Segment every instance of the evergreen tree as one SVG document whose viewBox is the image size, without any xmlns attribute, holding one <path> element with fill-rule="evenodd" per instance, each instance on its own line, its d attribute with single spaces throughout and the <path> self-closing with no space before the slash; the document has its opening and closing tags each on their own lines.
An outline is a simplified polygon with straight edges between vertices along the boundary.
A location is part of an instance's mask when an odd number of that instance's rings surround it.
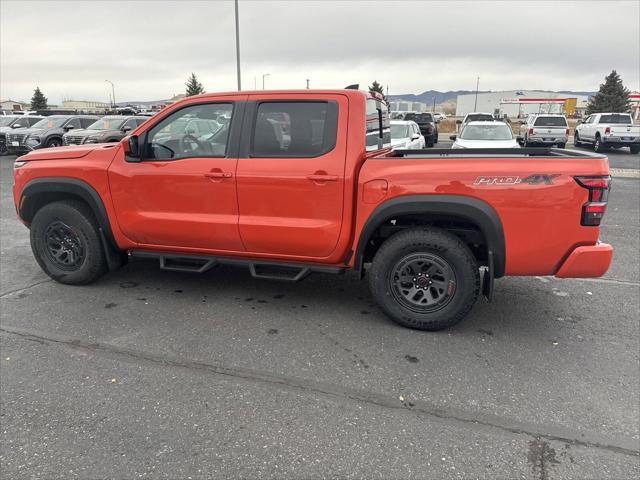
<svg viewBox="0 0 640 480">
<path fill-rule="evenodd" d="M 609 75 L 605 77 L 605 83 L 601 84 L 599 91 L 592 99 L 587 108 L 586 113 L 589 115 L 593 113 L 606 112 L 630 112 L 629 90 L 625 88 L 620 77 L 614 69 Z"/>
<path fill-rule="evenodd" d="M 202 84 L 198 81 L 196 75 L 193 72 L 185 84 L 186 86 L 186 96 L 191 96 L 200 94 L 204 93 L 204 88 Z"/>
<path fill-rule="evenodd" d="M 39 88 L 40 87 L 35 88 L 33 96 L 31 100 L 31 110 L 37 111 L 47 109 L 47 98 L 43 94 Z"/>
<path fill-rule="evenodd" d="M 369 86 L 369 91 L 379 93 L 388 107 L 389 103 L 384 93 L 383 85 L 378 83 L 375 79 L 372 84 L 372 85 Z"/>
</svg>

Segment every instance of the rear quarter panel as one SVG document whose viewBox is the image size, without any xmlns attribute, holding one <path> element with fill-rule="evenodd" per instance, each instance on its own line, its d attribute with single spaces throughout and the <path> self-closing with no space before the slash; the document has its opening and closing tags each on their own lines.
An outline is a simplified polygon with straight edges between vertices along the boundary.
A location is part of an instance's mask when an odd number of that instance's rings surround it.
<svg viewBox="0 0 640 480">
<path fill-rule="evenodd" d="M 382 157 L 366 161 L 360 172 L 358 206 L 356 218 L 356 240 L 372 211 L 386 200 L 400 196 L 421 194 L 428 195 L 439 194 L 458 195 L 476 198 L 485 202 L 495 209 L 499 216 L 504 229 L 506 262 L 505 275 L 550 275 L 555 273 L 564 259 L 576 246 L 596 244 L 600 228 L 580 226 L 581 207 L 588 199 L 588 191 L 577 184 L 573 177 L 581 175 L 608 175 L 608 160 L 604 157 L 578 158 L 543 158 L 539 157 L 505 158 L 404 158 Z M 523 178 L 536 174 L 557 174 L 550 184 L 480 185 L 476 184 L 477 177 L 498 176 L 509 176 Z M 388 183 L 388 194 L 377 203 L 363 203 L 363 186 L 367 181 L 384 178 Z"/>
</svg>

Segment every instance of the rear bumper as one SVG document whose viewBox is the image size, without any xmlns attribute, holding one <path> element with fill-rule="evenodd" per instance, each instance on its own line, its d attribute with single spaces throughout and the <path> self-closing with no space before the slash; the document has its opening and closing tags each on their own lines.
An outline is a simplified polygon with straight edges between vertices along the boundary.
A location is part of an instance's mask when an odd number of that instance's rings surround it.
<svg viewBox="0 0 640 480">
<path fill-rule="evenodd" d="M 549 137 L 527 137 L 527 143 L 531 143 L 551 145 L 556 144 L 566 144 L 569 138 L 565 136 L 551 136 Z"/>
<path fill-rule="evenodd" d="M 588 278 L 599 277 L 605 274 L 610 266 L 613 254 L 613 249 L 611 245 L 603 243 L 599 243 L 592 246 L 583 246 L 575 248 L 559 268 L 555 276 L 559 278 Z"/>
<path fill-rule="evenodd" d="M 616 137 L 612 136 L 610 137 L 604 136 L 602 139 L 603 143 L 614 144 L 622 144 L 627 145 L 627 144 L 631 145 L 632 144 L 637 145 L 635 144 L 640 144 L 640 137 L 628 137 L 630 138 L 622 137 Z"/>
</svg>

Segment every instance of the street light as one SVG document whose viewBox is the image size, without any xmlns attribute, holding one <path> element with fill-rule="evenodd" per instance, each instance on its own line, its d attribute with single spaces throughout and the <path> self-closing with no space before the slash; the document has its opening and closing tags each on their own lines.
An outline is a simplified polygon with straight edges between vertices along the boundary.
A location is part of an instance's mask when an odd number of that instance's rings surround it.
<svg viewBox="0 0 640 480">
<path fill-rule="evenodd" d="M 262 75 L 262 88 L 264 91 L 265 87 L 265 77 L 270 76 L 270 73 L 267 73 Z"/>
<path fill-rule="evenodd" d="M 114 83 L 109 80 L 105 80 L 105 82 L 110 83 L 112 87 L 112 92 L 113 106 L 115 109 L 116 104 L 115 97 L 115 92 Z"/>
<path fill-rule="evenodd" d="M 239 23 L 238 4 L 238 0 L 235 0 L 235 27 L 236 39 L 237 73 L 237 79 L 238 91 L 242 90 L 241 89 L 241 78 L 240 55 L 239 32 Z"/>
<path fill-rule="evenodd" d="M 479 75 L 477 78 L 477 82 L 475 95 L 474 108 L 474 113 L 477 109 L 477 99 L 478 95 L 479 81 L 479 77 L 480 79 Z"/>
</svg>

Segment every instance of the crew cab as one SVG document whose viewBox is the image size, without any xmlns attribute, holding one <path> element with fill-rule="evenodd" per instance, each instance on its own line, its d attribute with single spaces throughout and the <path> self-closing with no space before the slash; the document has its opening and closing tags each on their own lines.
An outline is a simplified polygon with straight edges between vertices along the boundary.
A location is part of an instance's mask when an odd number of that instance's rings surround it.
<svg viewBox="0 0 640 480">
<path fill-rule="evenodd" d="M 29 128 L 7 134 L 7 145 L 8 153 L 14 155 L 20 155 L 36 149 L 58 147 L 63 145 L 62 137 L 64 133 L 72 129 L 86 128 L 100 118 L 96 116 L 76 115 L 52 115 L 46 117 L 34 124 Z"/>
<path fill-rule="evenodd" d="M 189 97 L 164 109 L 118 143 L 69 146 L 31 152 L 15 161 L 13 197 L 19 218 L 29 229 L 34 258 L 50 277 L 64 284 L 88 284 L 134 257 L 157 258 L 162 269 L 201 272 L 220 264 L 247 265 L 253 277 L 297 281 L 312 272 L 341 273 L 354 269 L 362 279 L 366 272 L 373 297 L 388 316 L 403 326 L 426 330 L 444 329 L 460 321 L 470 311 L 481 293 L 490 300 L 495 278 L 511 275 L 555 275 L 559 277 L 599 277 L 609 269 L 613 248 L 599 241 L 599 226 L 605 211 L 610 184 L 608 161 L 604 155 L 553 149 L 467 149 L 391 150 L 387 106 L 380 96 L 355 90 L 295 90 L 206 94 Z M 191 118 L 214 122 L 218 129 L 199 137 L 178 125 Z"/>
<path fill-rule="evenodd" d="M 147 117 L 129 116 L 104 116 L 94 122 L 85 129 L 72 129 L 63 135 L 63 145 L 70 145 L 88 143 L 106 143 L 119 141 L 131 131 L 146 121 Z"/>
<path fill-rule="evenodd" d="M 520 135 L 523 139 L 524 147 L 537 145 L 548 146 L 556 145 L 560 148 L 565 148 L 568 138 L 569 132 L 569 128 L 566 117 L 560 114 L 534 114 L 529 116 L 525 122 L 520 126 Z"/>
<path fill-rule="evenodd" d="M 576 127 L 574 135 L 574 142 L 575 146 L 581 146 L 584 144 L 591 144 L 596 152 L 600 152 L 604 151 L 608 148 L 612 148 L 616 149 L 629 146 L 631 154 L 638 154 L 640 151 L 640 125 L 634 124 L 630 114 L 626 113 L 598 113 L 591 115 L 582 123 Z"/>
</svg>

